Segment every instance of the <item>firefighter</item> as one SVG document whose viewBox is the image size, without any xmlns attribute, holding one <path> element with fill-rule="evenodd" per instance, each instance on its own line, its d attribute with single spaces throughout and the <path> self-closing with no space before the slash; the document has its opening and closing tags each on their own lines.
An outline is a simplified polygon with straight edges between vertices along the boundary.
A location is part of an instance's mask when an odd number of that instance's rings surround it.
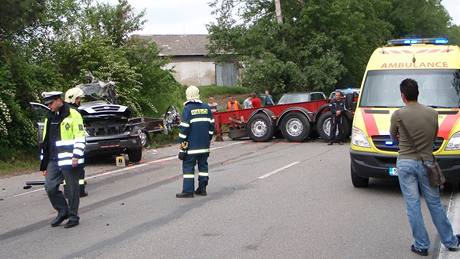
<svg viewBox="0 0 460 259">
<path fill-rule="evenodd" d="M 195 194 L 205 196 L 207 195 L 206 188 L 208 184 L 208 164 L 207 160 L 209 155 L 209 146 L 214 132 L 214 121 L 211 110 L 207 104 L 202 103 L 199 99 L 199 89 L 195 86 L 189 86 L 186 90 L 186 95 L 187 101 L 184 108 L 180 125 L 180 129 L 179 138 L 181 142 L 179 157 L 183 162 L 182 166 L 183 174 L 183 189 L 181 193 L 176 194 L 176 198 L 192 198 Z M 194 192 L 195 166 L 198 163 L 198 187 Z"/>
<path fill-rule="evenodd" d="M 58 214 L 56 218 L 51 222 L 51 226 L 55 227 L 61 224 L 64 220 L 69 219 L 64 227 L 69 228 L 77 226 L 79 222 L 78 210 L 79 206 L 79 171 L 84 167 L 85 132 L 82 118 L 79 112 L 72 108 L 62 100 L 62 92 L 53 91 L 42 93 L 43 101 L 50 109 L 43 130 L 43 140 L 40 148 L 41 152 L 40 161 L 40 170 L 45 177 L 45 189 L 53 208 L 57 210 Z M 69 189 L 68 203 L 59 189 L 59 186 L 64 179 L 67 184 Z"/>
<path fill-rule="evenodd" d="M 67 103 L 73 108 L 79 112 L 78 108 L 81 104 L 81 100 L 84 96 L 84 92 L 79 88 L 77 86 L 66 91 L 65 96 L 65 102 Z M 83 166 L 80 171 L 79 178 L 80 193 L 80 197 L 84 197 L 88 196 L 88 193 L 85 188 L 86 183 L 85 178 L 85 170 Z M 65 189 L 64 192 L 67 197 L 68 191 L 68 187 L 67 189 L 65 184 L 64 187 Z"/>
<path fill-rule="evenodd" d="M 340 145 L 342 145 L 342 137 L 343 133 L 342 131 L 343 115 L 345 108 L 345 103 L 342 97 L 342 92 L 340 91 L 336 91 L 335 95 L 335 99 L 331 100 L 330 104 L 331 114 L 332 112 L 330 127 L 330 140 L 328 144 L 329 145 L 333 145 L 334 142 L 336 142 Z M 336 133 L 338 129 L 338 134 L 336 134 Z"/>
</svg>

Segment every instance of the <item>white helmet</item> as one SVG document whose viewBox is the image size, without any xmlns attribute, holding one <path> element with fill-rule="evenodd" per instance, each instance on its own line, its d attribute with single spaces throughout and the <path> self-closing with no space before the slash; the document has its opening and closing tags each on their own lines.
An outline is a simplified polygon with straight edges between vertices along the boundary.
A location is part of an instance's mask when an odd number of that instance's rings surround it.
<svg viewBox="0 0 460 259">
<path fill-rule="evenodd" d="M 199 90 L 196 86 L 192 85 L 190 85 L 186 90 L 186 97 L 188 101 L 191 100 L 198 100 L 200 98 L 199 94 Z"/>
<path fill-rule="evenodd" d="M 65 96 L 65 102 L 75 104 L 76 98 L 80 97 L 80 98 L 84 97 L 84 92 L 79 88 L 75 87 L 66 91 Z"/>
</svg>

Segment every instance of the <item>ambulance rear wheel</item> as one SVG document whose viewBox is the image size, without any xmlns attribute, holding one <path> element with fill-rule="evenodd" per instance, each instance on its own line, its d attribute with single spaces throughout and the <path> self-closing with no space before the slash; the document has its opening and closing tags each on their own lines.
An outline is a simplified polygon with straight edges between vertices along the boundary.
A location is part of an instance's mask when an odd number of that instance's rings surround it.
<svg viewBox="0 0 460 259">
<path fill-rule="evenodd" d="M 267 115 L 260 113 L 259 113 L 250 118 L 249 122 L 248 123 L 248 134 L 251 139 L 256 142 L 264 142 L 269 140 L 273 137 L 274 133 L 274 126 L 272 121 Z"/>
<path fill-rule="evenodd" d="M 293 112 L 288 114 L 281 120 L 280 124 L 280 128 L 283 136 L 286 140 L 294 142 L 300 142 L 305 140 L 308 136 L 310 132 L 310 124 L 306 116 L 300 113 Z"/>
<path fill-rule="evenodd" d="M 358 176 L 355 170 L 351 164 L 351 177 L 352 183 L 355 188 L 363 188 L 368 187 L 369 182 L 369 178 L 366 178 Z"/>
</svg>

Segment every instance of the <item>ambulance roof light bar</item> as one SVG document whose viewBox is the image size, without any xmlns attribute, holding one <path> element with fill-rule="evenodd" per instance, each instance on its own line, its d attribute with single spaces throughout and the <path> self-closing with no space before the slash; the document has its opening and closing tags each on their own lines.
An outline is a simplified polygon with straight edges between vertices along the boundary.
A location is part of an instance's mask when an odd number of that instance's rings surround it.
<svg viewBox="0 0 460 259">
<path fill-rule="evenodd" d="M 386 43 L 391 46 L 402 46 L 406 45 L 406 46 L 414 44 L 429 44 L 440 45 L 444 45 L 448 44 L 448 39 L 446 38 L 406 38 L 404 39 L 398 39 L 390 40 Z"/>
</svg>

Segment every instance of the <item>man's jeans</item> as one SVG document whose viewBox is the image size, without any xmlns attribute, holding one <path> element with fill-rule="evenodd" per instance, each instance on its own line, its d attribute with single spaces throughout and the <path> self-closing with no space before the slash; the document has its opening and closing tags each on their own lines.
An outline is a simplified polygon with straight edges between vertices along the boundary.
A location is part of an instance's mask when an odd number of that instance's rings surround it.
<svg viewBox="0 0 460 259">
<path fill-rule="evenodd" d="M 397 169 L 400 186 L 406 205 L 410 225 L 415 243 L 414 244 L 416 248 L 424 249 L 428 249 L 430 245 L 429 237 L 425 227 L 420 205 L 420 193 L 424 198 L 431 215 L 432 220 L 440 236 L 442 244 L 446 247 L 457 247 L 457 239 L 453 234 L 452 227 L 448 219 L 440 199 L 439 188 L 430 186 L 428 177 L 421 161 L 408 159 L 398 159 L 397 164 Z M 430 161 L 425 161 L 425 163 L 430 163 Z"/>
</svg>

